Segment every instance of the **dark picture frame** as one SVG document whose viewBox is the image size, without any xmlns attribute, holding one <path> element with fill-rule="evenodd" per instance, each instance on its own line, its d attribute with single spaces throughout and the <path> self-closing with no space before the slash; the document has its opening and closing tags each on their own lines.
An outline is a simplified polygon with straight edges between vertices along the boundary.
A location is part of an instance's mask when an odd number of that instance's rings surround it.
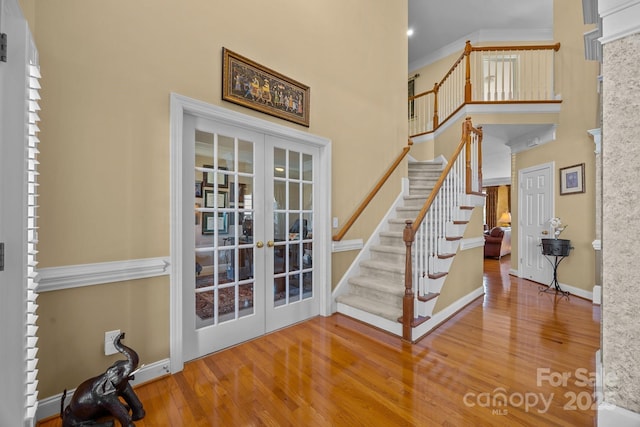
<svg viewBox="0 0 640 427">
<path fill-rule="evenodd" d="M 573 165 L 559 169 L 560 177 L 560 195 L 576 194 L 581 193 L 585 193 L 585 163 Z"/>
<path fill-rule="evenodd" d="M 201 181 L 195 181 L 195 197 L 197 198 L 201 198 L 203 193 L 203 182 Z"/>
<path fill-rule="evenodd" d="M 219 234 L 228 234 L 228 231 L 229 217 L 228 213 L 218 213 L 217 220 L 217 225 Z"/>
<path fill-rule="evenodd" d="M 227 204 L 228 196 L 228 192 L 219 191 L 218 193 L 217 208 L 227 208 L 228 202 Z"/>
<path fill-rule="evenodd" d="M 203 204 L 205 208 L 213 208 L 215 207 L 214 202 L 214 192 L 213 190 L 205 189 L 203 195 Z"/>
<path fill-rule="evenodd" d="M 309 126 L 310 88 L 303 84 L 241 55 L 223 47 L 222 99 L 261 112 L 308 127 Z"/>
<path fill-rule="evenodd" d="M 203 171 L 203 186 L 206 187 L 213 187 L 214 185 L 214 177 L 213 172 L 211 172 Z M 213 165 L 203 165 L 202 167 L 206 169 L 213 169 Z"/>
<path fill-rule="evenodd" d="M 228 175 L 219 171 L 225 170 L 225 171 L 229 169 L 225 167 L 218 167 L 218 188 L 228 188 Z M 203 171 L 203 187 L 214 187 L 214 172 Z M 202 168 L 207 169 L 214 169 L 214 165 L 203 165 Z"/>
<path fill-rule="evenodd" d="M 217 225 L 216 214 L 212 212 L 202 212 L 202 234 L 207 235 L 214 234 Z"/>
</svg>

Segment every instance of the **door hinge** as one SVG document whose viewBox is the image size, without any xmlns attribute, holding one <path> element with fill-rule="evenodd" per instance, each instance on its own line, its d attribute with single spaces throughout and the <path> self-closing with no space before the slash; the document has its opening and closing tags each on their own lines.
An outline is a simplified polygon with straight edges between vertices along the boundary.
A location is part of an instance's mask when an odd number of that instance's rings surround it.
<svg viewBox="0 0 640 427">
<path fill-rule="evenodd" d="M 2 241 L 0 244 L 0 271 L 4 271 L 4 244 Z"/>
<path fill-rule="evenodd" d="M 5 33 L 0 33 L 0 61 L 5 62 L 7 62 L 7 34 Z"/>
</svg>

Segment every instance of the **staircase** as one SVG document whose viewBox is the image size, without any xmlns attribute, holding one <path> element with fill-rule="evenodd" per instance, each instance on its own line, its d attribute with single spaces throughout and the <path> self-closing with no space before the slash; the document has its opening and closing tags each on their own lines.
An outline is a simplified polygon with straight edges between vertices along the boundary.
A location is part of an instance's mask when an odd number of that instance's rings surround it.
<svg viewBox="0 0 640 427">
<path fill-rule="evenodd" d="M 357 261 L 357 266 L 349 275 L 345 289 L 336 299 L 337 311 L 401 336 L 403 305 L 406 249 L 402 234 L 408 220 L 415 221 L 422 207 L 431 193 L 445 166 L 445 160 L 409 163 L 408 188 L 397 203 Z M 425 266 L 414 274 L 419 283 L 415 312 L 417 316 L 414 322 L 414 327 L 429 319 L 456 252 L 473 207 L 457 206 L 452 211 L 455 217 L 446 226 L 438 254 Z"/>
</svg>

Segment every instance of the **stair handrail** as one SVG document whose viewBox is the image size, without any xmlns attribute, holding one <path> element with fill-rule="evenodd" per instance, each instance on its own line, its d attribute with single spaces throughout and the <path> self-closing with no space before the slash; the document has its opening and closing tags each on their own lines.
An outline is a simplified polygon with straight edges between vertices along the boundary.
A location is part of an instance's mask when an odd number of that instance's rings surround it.
<svg viewBox="0 0 640 427">
<path fill-rule="evenodd" d="M 411 341 L 411 333 L 415 317 L 415 309 L 414 305 L 416 294 L 413 281 L 414 276 L 413 271 L 414 257 L 412 253 L 412 249 L 416 236 L 435 200 L 440 194 L 445 182 L 449 177 L 464 148 L 465 164 L 462 170 L 464 174 L 464 185 L 466 194 L 481 194 L 482 182 L 481 154 L 482 134 L 482 128 L 474 128 L 470 116 L 462 124 L 462 134 L 460 142 L 442 172 L 429 196 L 423 205 L 415 220 L 406 220 L 403 238 L 406 247 L 405 262 L 405 275 L 404 280 L 405 290 L 403 298 L 403 309 L 402 322 L 403 340 Z M 440 225 L 439 231 L 445 234 L 445 225 Z M 473 149 L 474 142 L 477 146 Z M 452 199 L 456 196 L 449 195 Z"/>
<path fill-rule="evenodd" d="M 426 215 L 443 184 L 447 176 L 450 172 L 455 162 L 465 146 L 470 150 L 471 134 L 473 131 L 478 132 L 479 131 L 473 128 L 471 118 L 468 116 L 462 124 L 462 137 L 456 149 L 452 155 L 449 161 L 443 170 L 431 193 L 425 202 L 417 217 L 412 223 L 412 232 L 415 234 Z M 471 165 L 468 164 L 466 170 L 467 174 L 464 175 L 469 177 L 466 182 L 466 190 L 467 194 L 477 193 L 472 188 Z M 467 158 L 467 164 L 470 161 Z M 481 176 L 481 167 L 480 169 L 480 178 Z"/>
<path fill-rule="evenodd" d="M 395 160 L 390 166 L 374 187 L 356 209 L 351 216 L 338 232 L 332 238 L 333 241 L 340 241 L 363 212 L 368 205 L 375 196 L 404 159 L 410 150 L 413 142 L 410 138 L 405 146 Z"/>
<path fill-rule="evenodd" d="M 554 102 L 558 103 L 562 101 L 548 97 L 544 99 L 509 100 L 492 100 L 488 101 L 473 99 L 471 56 L 473 52 L 539 51 L 552 50 L 556 52 L 560 49 L 560 43 L 550 44 L 523 45 L 487 46 L 472 46 L 470 41 L 466 41 L 464 50 L 439 82 L 435 83 L 433 89 L 415 95 L 408 98 L 409 103 L 410 137 L 415 137 L 434 132 L 466 104 L 477 104 Z M 445 84 L 449 84 L 449 93 L 441 93 Z M 423 108 L 420 107 L 422 98 L 426 100 Z M 425 117 L 419 117 L 421 111 L 424 111 Z M 417 125 L 410 122 L 417 118 Z M 431 120 L 431 129 L 427 126 Z M 461 82 L 464 87 L 457 87 Z M 438 116 L 445 115 L 442 119 Z"/>
</svg>

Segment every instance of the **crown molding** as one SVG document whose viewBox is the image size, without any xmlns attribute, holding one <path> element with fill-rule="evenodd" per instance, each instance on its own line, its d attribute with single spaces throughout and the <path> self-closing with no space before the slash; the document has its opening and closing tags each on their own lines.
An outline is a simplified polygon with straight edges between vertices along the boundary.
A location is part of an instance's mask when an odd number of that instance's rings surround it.
<svg viewBox="0 0 640 427">
<path fill-rule="evenodd" d="M 599 41 L 604 45 L 605 44 L 640 32 L 640 0 L 599 0 L 598 5 L 598 12 L 603 21 L 602 30 L 602 36 Z"/>
</svg>

